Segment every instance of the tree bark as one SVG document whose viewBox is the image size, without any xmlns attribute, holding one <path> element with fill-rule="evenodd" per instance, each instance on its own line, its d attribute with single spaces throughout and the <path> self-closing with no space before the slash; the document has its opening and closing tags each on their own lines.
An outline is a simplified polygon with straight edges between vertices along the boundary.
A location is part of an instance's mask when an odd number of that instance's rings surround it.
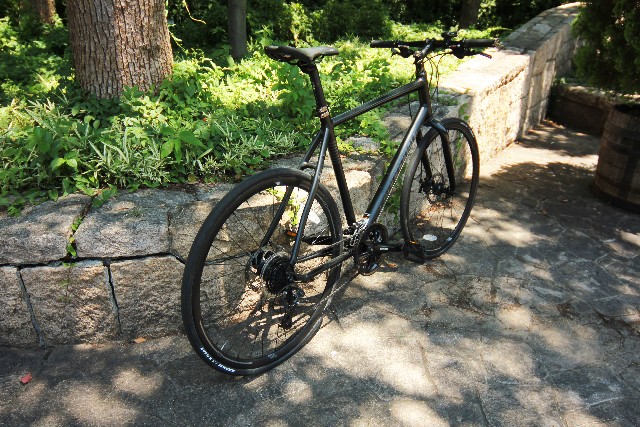
<svg viewBox="0 0 640 427">
<path fill-rule="evenodd" d="M 42 23 L 48 24 L 52 24 L 54 20 L 56 14 L 55 5 L 55 0 L 29 0 L 29 6 L 31 10 Z"/>
<path fill-rule="evenodd" d="M 245 56 L 247 52 L 246 10 L 247 0 L 228 0 L 228 23 L 229 39 L 231 50 L 231 56 L 236 60 Z"/>
<path fill-rule="evenodd" d="M 461 13 L 459 23 L 459 28 L 462 29 L 468 28 L 477 24 L 480 10 L 481 0 L 462 0 L 462 6 Z"/>
<path fill-rule="evenodd" d="M 151 86 L 159 84 L 171 73 L 173 59 L 166 17 L 164 0 L 68 0 L 67 5 L 68 24 L 76 77 L 77 81 L 83 89 L 101 98 L 119 96 L 124 88 L 135 86 L 142 90 L 148 90 Z"/>
</svg>

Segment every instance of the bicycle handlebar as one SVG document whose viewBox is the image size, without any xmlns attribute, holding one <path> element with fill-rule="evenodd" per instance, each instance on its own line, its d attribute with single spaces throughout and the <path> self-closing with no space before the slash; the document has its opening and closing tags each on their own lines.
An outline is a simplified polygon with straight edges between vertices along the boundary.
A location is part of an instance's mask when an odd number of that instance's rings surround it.
<svg viewBox="0 0 640 427">
<path fill-rule="evenodd" d="M 447 38 L 439 40 L 434 39 L 421 41 L 395 41 L 375 40 L 371 41 L 370 46 L 372 48 L 390 48 L 395 49 L 404 47 L 405 48 L 424 48 L 431 42 L 433 48 L 467 49 L 474 48 L 480 48 L 493 47 L 498 45 L 498 39 L 471 39 L 453 40 L 450 38 Z"/>
<path fill-rule="evenodd" d="M 371 49 L 372 48 L 395 48 L 399 42 L 395 41 L 394 41 L 372 40 L 370 44 Z"/>
<path fill-rule="evenodd" d="M 497 45 L 497 39 L 464 39 L 460 42 L 460 46 L 464 48 L 482 48 L 493 47 Z"/>
</svg>

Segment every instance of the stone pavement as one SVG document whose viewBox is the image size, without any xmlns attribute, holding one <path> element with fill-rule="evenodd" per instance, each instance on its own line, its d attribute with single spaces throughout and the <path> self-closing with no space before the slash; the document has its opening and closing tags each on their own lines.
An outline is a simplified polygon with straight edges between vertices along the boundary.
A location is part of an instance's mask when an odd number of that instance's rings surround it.
<svg viewBox="0 0 640 427">
<path fill-rule="evenodd" d="M 142 343 L 64 346 L 38 350 L 0 348 L 0 425 L 187 425 L 254 426 L 342 425 L 595 426 L 640 426 L 640 217 L 600 202 L 589 191 L 597 159 L 598 140 L 546 123 L 483 166 L 477 202 L 468 225 L 452 250 L 437 260 L 418 266 L 390 256 L 377 274 L 353 279 L 340 299 L 335 300 L 322 329 L 303 350 L 282 365 L 259 377 L 231 378 L 207 368 L 191 350 L 184 335 L 149 340 Z M 19 380 L 28 372 L 34 376 L 27 385 Z"/>
</svg>

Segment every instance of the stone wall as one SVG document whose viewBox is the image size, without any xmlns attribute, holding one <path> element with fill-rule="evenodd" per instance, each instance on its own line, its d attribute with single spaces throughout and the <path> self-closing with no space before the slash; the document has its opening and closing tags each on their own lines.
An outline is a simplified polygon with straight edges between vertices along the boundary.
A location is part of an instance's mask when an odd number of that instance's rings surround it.
<svg viewBox="0 0 640 427">
<path fill-rule="evenodd" d="M 131 194 L 123 193 L 97 208 L 88 196 L 74 195 L 26 209 L 19 218 L 0 214 L 0 346 L 39 346 L 161 336 L 181 331 L 180 292 L 183 263 L 198 228 L 212 207 L 230 189 L 226 184 L 214 187 L 192 186 L 185 190 L 144 190 Z M 504 40 L 504 49 L 493 51 L 493 60 L 477 57 L 469 61 L 440 84 L 450 93 L 449 106 L 440 110 L 440 115 L 458 116 L 467 119 L 476 131 L 483 159 L 492 156 L 540 121 L 545 115 L 550 87 L 555 77 L 568 69 L 575 45 L 570 36 L 570 24 L 578 10 L 578 3 L 549 10 L 523 26 Z M 361 156 L 346 159 L 345 167 L 355 205 L 362 209 L 375 190 L 383 163 L 381 159 Z M 386 121 L 394 137 L 399 137 L 407 121 L 406 108 L 389 114 Z"/>
<path fill-rule="evenodd" d="M 546 115 L 551 87 L 555 79 L 568 71 L 577 46 L 571 35 L 571 24 L 579 12 L 580 3 L 572 3 L 547 10 L 515 31 L 502 41 L 503 48 L 487 50 L 494 57 L 490 60 L 481 56 L 477 56 L 464 63 L 456 72 L 442 81 L 440 87 L 454 97 L 454 107 L 448 107 L 448 115 L 458 116 L 467 120 L 476 133 L 482 159 L 491 157 L 538 124 Z"/>
</svg>

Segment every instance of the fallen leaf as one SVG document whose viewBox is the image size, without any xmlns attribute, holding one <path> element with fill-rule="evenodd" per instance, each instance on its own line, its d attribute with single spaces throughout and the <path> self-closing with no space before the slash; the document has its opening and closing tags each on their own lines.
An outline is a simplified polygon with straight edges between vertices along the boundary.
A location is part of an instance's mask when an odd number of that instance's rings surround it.
<svg viewBox="0 0 640 427">
<path fill-rule="evenodd" d="M 146 341 L 146 338 L 142 337 L 138 337 L 133 340 L 134 343 L 138 344 L 142 343 Z"/>
<path fill-rule="evenodd" d="M 31 373 L 28 373 L 25 375 L 20 379 L 21 383 L 26 385 L 27 384 L 31 381 L 33 376 L 32 375 Z"/>
</svg>

